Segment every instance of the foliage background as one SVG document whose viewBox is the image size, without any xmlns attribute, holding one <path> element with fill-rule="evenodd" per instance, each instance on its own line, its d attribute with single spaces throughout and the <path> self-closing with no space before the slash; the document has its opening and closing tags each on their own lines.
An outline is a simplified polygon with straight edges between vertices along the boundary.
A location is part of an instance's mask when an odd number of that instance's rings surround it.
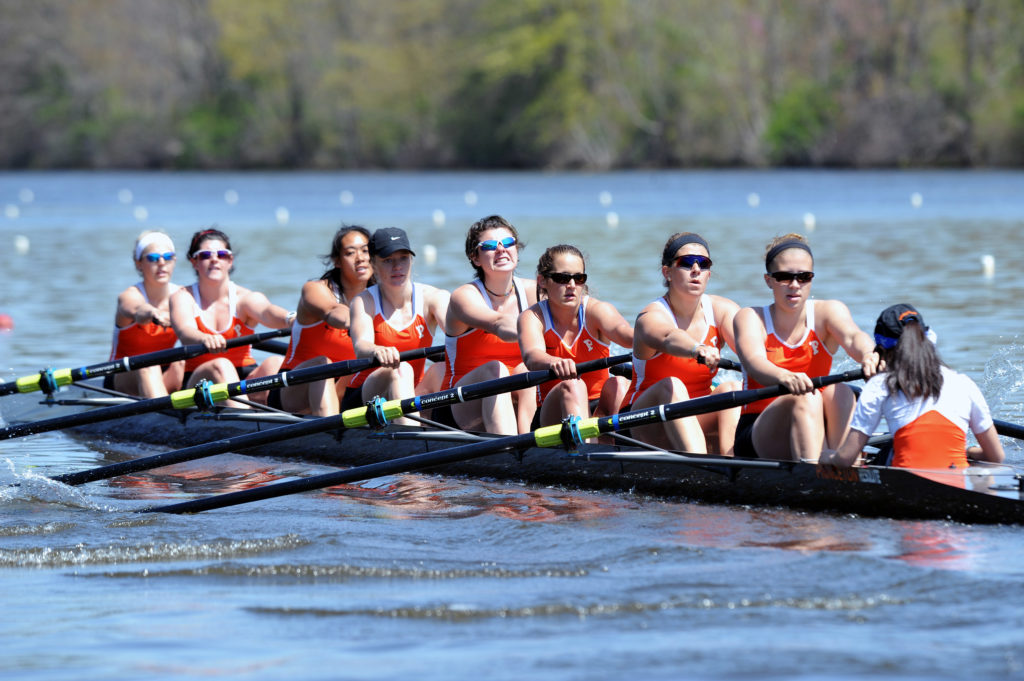
<svg viewBox="0 0 1024 681">
<path fill-rule="evenodd" d="M 1016 0 L 354 0 L 0 0 L 0 168 L 171 168 L 581 168 L 804 165 L 841 167 L 1024 166 L 1024 2 Z"/>
</svg>

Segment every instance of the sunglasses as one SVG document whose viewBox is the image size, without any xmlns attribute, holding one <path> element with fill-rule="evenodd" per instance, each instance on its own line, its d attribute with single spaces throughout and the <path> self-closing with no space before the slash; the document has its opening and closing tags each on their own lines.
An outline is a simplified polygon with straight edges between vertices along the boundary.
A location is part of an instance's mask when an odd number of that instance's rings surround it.
<svg viewBox="0 0 1024 681">
<path fill-rule="evenodd" d="M 685 254 L 677 257 L 674 262 L 675 267 L 690 269 L 696 264 L 702 272 L 708 270 L 712 267 L 712 261 L 709 257 L 695 254 Z"/>
<path fill-rule="evenodd" d="M 194 252 L 192 257 L 201 260 L 208 260 L 214 257 L 221 260 L 228 260 L 233 258 L 233 254 L 231 250 L 222 249 L 220 250 L 202 250 Z"/>
<path fill-rule="evenodd" d="M 517 241 L 515 237 L 510 236 L 499 240 L 494 239 L 482 241 L 478 243 L 478 248 L 483 251 L 496 251 L 499 245 L 500 245 L 506 249 L 509 249 L 516 245 Z"/>
<path fill-rule="evenodd" d="M 581 285 L 585 284 L 588 278 L 587 273 L 574 273 L 552 272 L 545 275 L 549 280 L 561 285 L 565 285 L 574 280 L 577 285 Z"/>
<path fill-rule="evenodd" d="M 162 253 L 156 253 L 154 252 L 145 254 L 142 258 L 151 263 L 158 263 L 161 259 L 168 262 L 175 259 L 176 255 L 174 251 L 169 251 Z"/>
<path fill-rule="evenodd" d="M 770 273 L 768 274 L 777 282 L 784 283 L 788 283 L 795 280 L 800 283 L 809 283 L 814 277 L 814 271 L 787 272 L 779 271 Z"/>
</svg>

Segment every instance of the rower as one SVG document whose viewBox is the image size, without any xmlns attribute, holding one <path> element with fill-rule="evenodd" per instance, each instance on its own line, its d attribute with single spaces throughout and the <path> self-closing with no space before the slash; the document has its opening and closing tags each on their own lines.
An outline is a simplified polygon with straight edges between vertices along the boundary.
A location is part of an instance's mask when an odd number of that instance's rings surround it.
<svg viewBox="0 0 1024 681">
<path fill-rule="evenodd" d="M 973 380 L 944 366 L 935 347 L 935 334 L 926 326 L 922 315 L 911 305 L 899 304 L 884 309 L 876 322 L 874 338 L 885 369 L 867 382 L 855 408 L 850 430 L 837 451 L 823 453 L 820 463 L 845 467 L 854 465 L 883 416 L 894 436 L 892 458 L 887 464 L 896 467 L 946 469 L 967 468 L 966 435 L 968 429 L 975 434 L 980 446 L 980 460 L 1001 463 L 1005 455 L 984 397 Z"/>
<path fill-rule="evenodd" d="M 304 284 L 298 301 L 289 344 L 280 369 L 284 371 L 323 365 L 356 358 L 349 332 L 350 302 L 375 281 L 369 255 L 370 232 L 362 226 L 343 226 L 335 233 L 326 263 L 333 266 L 320 277 Z M 270 390 L 267 405 L 294 413 L 306 413 L 318 416 L 338 414 L 340 399 L 349 383 L 350 375 L 337 378 Z"/>
<path fill-rule="evenodd" d="M 170 297 L 181 287 L 171 282 L 176 262 L 175 248 L 170 236 L 161 231 L 147 230 L 140 234 L 133 247 L 133 263 L 142 280 L 120 292 L 117 302 L 110 360 L 169 349 L 178 341 L 170 320 Z M 184 361 L 178 361 L 163 367 L 156 365 L 105 377 L 105 387 L 147 398 L 165 396 L 181 387 L 184 371 Z"/>
<path fill-rule="evenodd" d="M 398 357 L 402 351 L 430 347 L 435 330 L 441 325 L 447 313 L 449 300 L 448 292 L 429 285 L 413 282 L 412 269 L 415 256 L 405 230 L 390 227 L 376 230 L 369 241 L 369 255 L 377 283 L 369 287 L 353 299 L 350 308 L 350 328 L 356 357 L 375 357 L 380 368 L 365 370 L 353 376 L 342 398 L 341 411 L 360 406 L 377 397 L 392 400 L 413 397 L 425 371 L 425 358 L 405 363 Z M 397 423 L 411 423 L 406 419 L 398 419 Z"/>
<path fill-rule="evenodd" d="M 609 357 L 611 342 L 629 348 L 633 342 L 633 330 L 613 305 L 588 295 L 584 254 L 575 246 L 563 244 L 550 247 L 541 255 L 537 267 L 537 289 L 540 300 L 521 314 L 518 320 L 518 338 L 524 364 L 531 371 L 549 369 L 558 377 L 558 381 L 549 381 L 538 386 L 537 400 L 540 407 L 535 427 L 557 423 L 571 415 L 587 418 L 593 413 L 599 416 L 617 413 L 629 383 L 624 377 L 610 376 L 607 369 L 579 375 L 576 370 L 577 362 Z"/>
<path fill-rule="evenodd" d="M 185 361 L 185 386 L 191 388 L 206 378 L 216 384 L 237 382 L 242 378 L 255 378 L 276 373 L 282 362 L 281 356 L 271 356 L 258 366 L 252 356 L 250 346 L 242 346 L 225 351 L 227 339 L 250 335 L 258 323 L 275 330 L 291 325 L 294 314 L 270 302 L 264 294 L 238 285 L 229 278 L 235 261 L 228 236 L 218 229 L 211 228 L 198 231 L 192 237 L 188 253 L 189 260 L 198 278 L 192 286 L 180 288 L 170 299 L 170 313 L 172 326 L 183 344 L 202 343 L 210 353 L 217 353 L 212 359 L 205 355 Z M 253 401 L 266 400 L 266 392 L 251 394 Z"/>
<path fill-rule="evenodd" d="M 661 272 L 667 293 L 643 307 L 635 323 L 633 343 L 633 379 L 629 389 L 625 411 L 640 409 L 735 390 L 740 387 L 737 381 L 726 381 L 713 385 L 722 349 L 727 345 L 735 351 L 733 319 L 739 306 L 729 298 L 705 293 L 712 273 L 709 243 L 699 234 L 683 232 L 674 234 L 664 244 L 661 260 Z M 655 446 L 693 453 L 706 453 L 710 450 L 732 456 L 734 427 L 740 415 L 737 407 L 633 429 L 633 436 Z M 714 446 L 709 448 L 707 440 L 712 440 Z"/>
<path fill-rule="evenodd" d="M 849 386 L 840 383 L 817 392 L 809 379 L 830 373 L 834 353 L 841 347 L 862 367 L 865 379 L 876 373 L 879 357 L 869 336 L 857 327 L 846 305 L 837 300 L 810 300 L 811 282 L 815 275 L 813 255 L 806 239 L 801 235 L 791 233 L 774 239 L 766 247 L 764 281 L 773 294 L 773 303 L 763 307 L 746 307 L 737 312 L 734 322 L 737 348 L 743 367 L 745 389 L 783 384 L 790 394 L 756 402 L 743 407 L 736 433 L 735 452 L 737 456 L 817 462 L 823 447 L 837 447 L 845 435 L 855 403 L 855 395 Z"/>
<path fill-rule="evenodd" d="M 518 342 L 517 320 L 522 311 L 536 302 L 536 282 L 515 276 L 520 251 L 524 246 L 515 227 L 502 216 L 492 215 L 476 222 L 469 228 L 465 242 L 465 253 L 476 273 L 475 279 L 457 288 L 452 294 L 445 325 L 446 335 L 445 371 L 441 388 L 453 388 L 525 372 Z M 536 389 L 529 388 L 434 410 L 432 418 L 446 425 L 506 435 L 529 431 L 536 408 Z"/>
</svg>

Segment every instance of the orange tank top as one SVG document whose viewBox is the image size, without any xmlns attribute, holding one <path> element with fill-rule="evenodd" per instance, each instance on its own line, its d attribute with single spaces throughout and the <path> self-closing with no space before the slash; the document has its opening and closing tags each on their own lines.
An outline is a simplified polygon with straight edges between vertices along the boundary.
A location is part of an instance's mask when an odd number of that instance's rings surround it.
<svg viewBox="0 0 1024 681">
<path fill-rule="evenodd" d="M 329 325 L 324 321 L 304 326 L 296 321 L 292 325 L 292 332 L 281 370 L 289 370 L 310 359 L 321 356 L 327 357 L 330 362 L 335 362 L 354 359 L 355 355 L 348 329 L 340 329 Z M 334 295 L 339 304 L 341 299 L 333 285 L 327 282 Z"/>
<path fill-rule="evenodd" d="M 112 348 L 109 360 L 114 360 L 172 348 L 178 340 L 173 328 L 163 327 L 152 322 L 144 324 L 133 323 L 126 327 L 122 328 L 115 326 L 113 333 Z M 150 302 L 146 293 L 143 283 L 139 282 L 135 286 L 141 293 L 146 303 Z M 171 294 L 177 290 L 178 286 L 172 286 Z"/>
<path fill-rule="evenodd" d="M 194 301 L 194 316 L 198 329 L 202 332 L 208 334 L 221 334 L 226 340 L 253 334 L 253 329 L 247 326 L 236 316 L 237 288 L 234 282 L 229 282 L 229 311 L 231 318 L 228 328 L 223 330 L 215 330 L 206 324 L 203 318 L 203 311 L 199 306 L 200 296 L 197 283 L 192 285 L 189 289 Z M 217 355 L 205 354 L 186 360 L 185 371 L 192 372 L 201 365 L 215 357 L 227 357 L 235 367 L 249 366 L 256 363 L 251 354 L 251 346 L 246 345 L 230 349 Z"/>
<path fill-rule="evenodd" d="M 373 320 L 375 344 L 394 347 L 402 352 L 419 348 L 431 347 L 432 336 L 427 324 L 423 310 L 423 296 L 422 285 L 413 283 L 412 304 L 414 315 L 412 322 L 403 329 L 395 329 L 382 314 L 382 301 L 378 284 L 367 289 L 373 299 L 376 311 Z M 355 374 L 347 387 L 353 389 L 361 387 L 368 377 L 376 368 L 371 368 Z M 420 359 L 409 362 L 414 372 L 414 383 L 418 384 L 422 377 L 426 360 Z"/>
<path fill-rule="evenodd" d="M 609 345 L 599 340 L 596 336 L 592 335 L 587 327 L 585 310 L 589 301 L 585 296 L 577 312 L 578 326 L 579 330 L 571 345 L 566 345 L 563 338 L 555 331 L 547 299 L 540 301 L 539 305 L 544 321 L 544 336 L 546 352 L 552 356 L 571 359 L 578 364 L 586 361 L 608 357 L 610 353 Z M 587 387 L 589 400 L 600 398 L 601 391 L 609 376 L 608 368 L 600 371 L 587 372 L 580 377 Z M 559 381 L 552 380 L 538 386 L 538 404 L 542 402 Z"/>
<path fill-rule="evenodd" d="M 767 337 L 765 343 L 768 360 L 777 366 L 796 373 L 803 373 L 812 378 L 826 375 L 830 372 L 832 364 L 832 355 L 815 332 L 814 301 L 809 299 L 805 306 L 805 334 L 797 344 L 789 345 L 776 336 L 769 306 L 762 307 Z M 759 414 L 777 398 L 768 398 L 743 406 L 742 413 Z M 743 371 L 744 389 L 753 389 L 763 387 Z"/>
<path fill-rule="evenodd" d="M 500 361 L 511 371 L 522 362 L 521 352 L 517 342 L 508 342 L 501 340 L 498 336 L 480 329 L 473 328 L 458 336 L 445 336 L 446 367 L 442 383 L 443 388 L 452 388 L 470 371 L 491 361 Z M 517 301 L 518 309 L 521 314 L 527 299 L 526 293 L 518 279 L 513 279 L 513 286 Z M 494 309 L 481 281 L 477 279 L 472 282 L 477 288 L 489 308 Z"/>
<path fill-rule="evenodd" d="M 625 403 L 630 406 L 646 390 L 665 377 L 676 377 L 683 381 L 690 398 L 705 396 L 712 392 L 712 380 L 717 371 L 713 372 L 705 365 L 699 363 L 693 358 L 676 356 L 665 353 L 659 353 L 646 360 L 637 358 L 634 353 L 632 360 L 633 376 Z M 701 342 L 719 349 L 724 345 L 715 325 L 713 305 L 710 296 L 703 294 L 700 302 L 707 330 Z M 669 319 L 678 327 L 675 316 L 665 298 L 661 297 L 656 302 L 661 303 Z"/>
</svg>

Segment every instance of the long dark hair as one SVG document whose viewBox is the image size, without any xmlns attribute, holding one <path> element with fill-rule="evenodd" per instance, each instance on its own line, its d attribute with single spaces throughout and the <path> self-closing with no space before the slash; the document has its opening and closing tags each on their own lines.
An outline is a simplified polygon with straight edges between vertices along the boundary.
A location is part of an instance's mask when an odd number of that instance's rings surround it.
<svg viewBox="0 0 1024 681">
<path fill-rule="evenodd" d="M 904 325 L 897 345 L 891 349 L 877 348 L 881 357 L 886 363 L 886 384 L 891 394 L 901 391 L 909 398 L 938 398 L 943 384 L 941 369 L 943 364 L 934 345 L 926 336 L 924 327 L 917 321 L 907 321 Z"/>
<path fill-rule="evenodd" d="M 330 268 L 319 278 L 332 284 L 340 294 L 344 293 L 341 269 L 333 264 L 341 257 L 344 248 L 343 241 L 348 234 L 355 232 L 362 234 L 369 243 L 371 236 L 369 230 L 359 225 L 343 225 L 337 231 L 333 237 L 330 254 L 322 256 L 324 264 Z M 367 287 L 376 284 L 375 274 L 367 281 Z"/>
<path fill-rule="evenodd" d="M 525 245 L 521 240 L 515 227 L 506 219 L 498 215 L 491 215 L 472 224 L 467 233 L 465 244 L 465 252 L 473 267 L 477 277 L 482 281 L 484 280 L 484 273 L 481 267 L 473 263 L 472 259 L 476 252 L 479 244 L 479 237 L 484 231 L 501 228 L 507 229 L 516 240 L 516 247 L 520 254 Z"/>
</svg>

